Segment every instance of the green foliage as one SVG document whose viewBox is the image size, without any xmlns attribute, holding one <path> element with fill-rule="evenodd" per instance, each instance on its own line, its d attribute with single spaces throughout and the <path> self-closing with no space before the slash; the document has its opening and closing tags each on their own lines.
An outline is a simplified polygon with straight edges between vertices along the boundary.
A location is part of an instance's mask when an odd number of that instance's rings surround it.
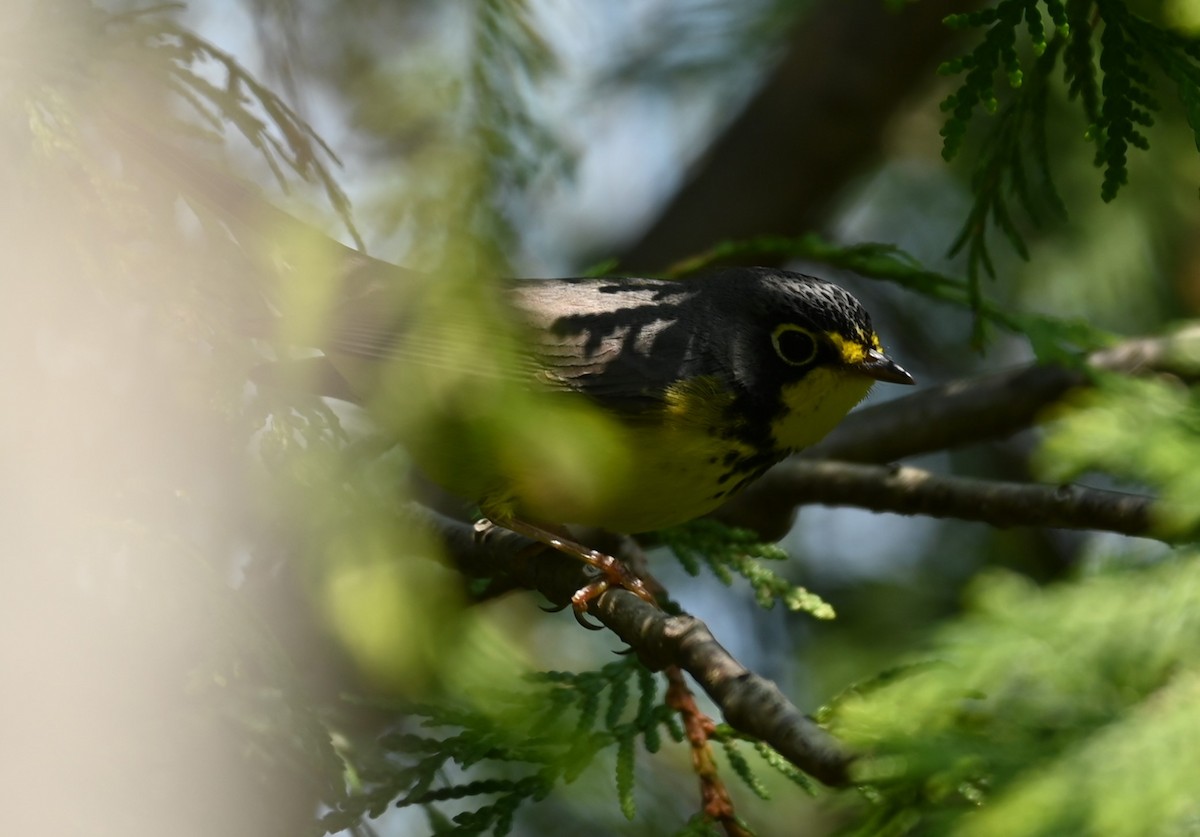
<svg viewBox="0 0 1200 837">
<path fill-rule="evenodd" d="M 939 632 L 929 655 L 941 664 L 924 667 L 868 693 L 845 700 L 836 711 L 834 729 L 873 756 L 859 767 L 859 777 L 871 789 L 855 834 L 1171 834 L 1197 815 L 1193 787 L 1200 734 L 1193 708 L 1200 676 L 1200 566 L 1195 555 L 1184 555 L 1160 565 L 1040 591 L 1011 575 L 996 575 L 977 583 L 969 616 Z"/>
<path fill-rule="evenodd" d="M 980 11 L 950 16 L 946 23 L 956 28 L 985 29 L 981 42 L 965 55 L 940 67 L 942 74 L 963 76 L 961 84 L 941 105 L 948 114 L 943 130 L 943 156 L 951 160 L 963 149 L 969 126 L 980 107 L 997 115 L 982 141 L 972 180 L 975 203 L 951 251 L 966 249 L 972 299 L 978 306 L 980 269 L 992 276 L 995 270 L 985 242 L 989 223 L 998 226 L 1021 258 L 1029 258 L 1024 236 L 1009 206 L 1013 196 L 1033 225 L 1041 225 L 1042 207 L 1060 218 L 1066 211 L 1050 176 L 1046 124 L 1048 87 L 1060 58 L 1069 95 L 1079 101 L 1087 124 L 1086 136 L 1096 147 L 1095 165 L 1103 170 L 1101 197 L 1110 202 L 1128 178 L 1129 147 L 1145 150 L 1150 146 L 1144 130 L 1153 124 L 1153 113 L 1161 109 L 1151 71 L 1158 70 L 1175 85 L 1200 149 L 1200 42 L 1138 16 L 1122 0 L 1073 1 L 1005 0 Z M 1023 59 L 1016 42 L 1023 29 L 1036 60 Z M 1010 92 L 997 94 L 994 79 L 1003 74 Z M 1055 28 L 1048 39 L 1046 21 Z"/>
<path fill-rule="evenodd" d="M 844 692 L 820 716 L 838 736 L 871 755 L 856 766 L 864 795 L 847 834 L 1006 835 L 1098 834 L 1113 835 L 1193 833 L 1198 814 L 1192 780 L 1200 768 L 1195 756 L 1200 733 L 1193 707 L 1200 691 L 1200 616 L 1200 556 L 1186 548 L 1150 563 L 1135 554 L 1115 554 L 1085 578 L 1042 590 L 1011 574 L 994 574 L 973 584 L 966 616 L 939 629 L 925 655 Z M 1094 469 L 1148 486 L 1163 497 L 1158 523 L 1164 537 L 1194 537 L 1200 520 L 1195 502 L 1200 454 L 1200 405 L 1194 392 L 1176 377 L 1142 380 L 1099 374 L 1092 387 L 1059 409 L 1038 459 L 1043 475 L 1063 481 Z M 1186 329 L 1169 343 L 1162 360 L 1188 380 L 1200 366 L 1194 333 Z"/>
<path fill-rule="evenodd" d="M 1166 538 L 1194 537 L 1200 530 L 1200 466 L 1200 395 L 1191 389 L 1169 382 L 1106 375 L 1098 378 L 1096 388 L 1077 396 L 1069 408 L 1061 410 L 1038 457 L 1048 478 L 1062 481 L 1073 479 L 1086 472 L 1098 470 L 1129 481 L 1158 487 L 1162 501 L 1156 508 L 1156 530 Z"/>
<path fill-rule="evenodd" d="M 731 528 L 712 520 L 701 519 L 660 533 L 662 539 L 690 575 L 697 576 L 703 564 L 726 586 L 731 585 L 735 574 L 748 581 L 760 606 L 768 608 L 781 600 L 790 611 L 804 611 L 819 619 L 833 619 L 835 614 L 831 606 L 814 593 L 779 576 L 761 562 L 787 560 L 787 553 L 776 545 L 761 543 L 752 531 Z"/>
<path fill-rule="evenodd" d="M 163 6 L 127 13 L 94 12 L 102 19 L 97 22 L 117 49 L 133 49 L 140 77 L 164 86 L 162 92 L 187 105 L 190 114 L 211 131 L 208 135 L 191 121 L 177 119 L 168 108 L 159 115 L 174 132 L 202 136 L 219 142 L 231 128 L 248 141 L 286 192 L 293 177 L 318 184 L 359 247 L 363 245 L 351 218 L 349 200 L 337 182 L 328 163 L 341 164 L 336 154 L 302 117 L 276 93 L 261 83 L 231 55 L 184 27 L 167 13 L 177 9 Z M 123 112 L 128 103 L 115 99 L 105 103 L 114 109 L 113 115 L 123 125 L 140 124 L 145 115 Z M 222 78 L 217 85 L 211 80 L 213 67 Z"/>
<path fill-rule="evenodd" d="M 736 739 L 726 737 L 721 743 L 723 751 L 732 770 L 758 798 L 765 800 L 770 798 L 770 792 L 753 771 L 749 763 L 739 750 Z"/>
<path fill-rule="evenodd" d="M 482 0 L 476 7 L 472 20 L 473 38 L 464 99 L 465 135 L 482 144 L 481 157 L 491 169 L 488 179 L 493 197 L 501 197 L 527 186 L 534 177 L 543 177 L 554 170 L 565 171 L 570 161 L 556 135 L 534 115 L 524 91 L 525 87 L 550 74 L 557 66 L 557 57 L 532 21 L 527 0 Z M 509 240 L 512 232 L 495 226 L 499 216 L 494 205 L 485 201 L 491 219 L 480 216 L 481 231 Z"/>
<path fill-rule="evenodd" d="M 770 746 L 762 742 L 754 742 L 755 750 L 768 766 L 772 768 L 809 795 L 816 795 L 816 787 L 812 780 Z"/>
<path fill-rule="evenodd" d="M 634 818 L 635 754 L 639 742 L 651 753 L 660 747 L 662 728 L 677 742 L 685 738 L 673 711 L 660 703 L 656 678 L 633 658 L 625 658 L 596 670 L 578 673 L 546 672 L 528 676 L 529 689 L 492 691 L 469 704 L 451 700 L 415 705 L 363 701 L 363 705 L 387 709 L 404 718 L 403 729 L 386 734 L 345 757 L 355 765 L 356 790 L 323 820 L 330 833 L 383 813 L 390 805 L 435 808 L 440 802 L 470 803 L 477 806 L 450 816 L 448 824 L 433 833 L 463 835 L 510 833 L 515 812 L 523 805 L 542 800 L 560 784 L 574 782 L 603 751 L 615 748 L 615 777 L 621 811 L 630 819 Z M 636 706 L 629 703 L 632 689 L 638 691 Z"/>
<path fill-rule="evenodd" d="M 769 789 L 759 777 L 754 768 L 741 752 L 738 744 L 749 741 L 757 754 L 765 764 L 811 797 L 816 795 L 816 786 L 812 779 L 788 761 L 769 745 L 746 737 L 726 724 L 717 725 L 710 739 L 720 744 L 732 770 L 757 797 L 768 801 L 771 797 Z"/>
<path fill-rule="evenodd" d="M 996 127 L 982 143 L 972 179 L 976 199 L 959 235 L 950 247 L 953 254 L 967 247 L 968 284 L 971 306 L 977 311 L 983 306 L 978 272 L 981 266 L 991 276 L 995 272 L 983 232 L 990 220 L 1000 228 L 1016 252 L 1023 258 L 1028 259 L 1028 249 L 1008 207 L 1008 196 L 1014 195 L 1025 212 L 1036 224 L 1043 206 L 1057 217 L 1065 217 L 1065 207 L 1051 179 L 1045 126 L 1049 75 L 1063 43 L 1058 38 L 1038 58 L 1020 95 L 1005 107 L 998 119 Z M 956 154 L 957 147 L 950 144 L 952 135 L 948 133 L 945 154 Z M 948 126 L 955 123 L 962 106 L 957 106 Z M 965 121 L 959 130 L 965 133 Z M 1031 157 L 1031 168 L 1025 161 Z"/>
</svg>

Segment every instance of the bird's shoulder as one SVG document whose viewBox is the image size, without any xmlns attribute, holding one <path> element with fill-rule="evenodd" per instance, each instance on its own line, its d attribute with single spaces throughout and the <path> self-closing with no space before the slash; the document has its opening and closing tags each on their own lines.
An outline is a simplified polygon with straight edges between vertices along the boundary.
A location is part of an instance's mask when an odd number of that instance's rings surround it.
<svg viewBox="0 0 1200 837">
<path fill-rule="evenodd" d="M 577 391 L 612 409 L 644 410 L 667 399 L 673 385 L 702 369 L 711 332 L 703 322 L 703 301 L 699 288 L 688 282 L 654 279 L 604 277 L 583 279 L 525 280 L 511 288 L 514 305 L 531 330 L 540 383 L 550 389 Z"/>
</svg>

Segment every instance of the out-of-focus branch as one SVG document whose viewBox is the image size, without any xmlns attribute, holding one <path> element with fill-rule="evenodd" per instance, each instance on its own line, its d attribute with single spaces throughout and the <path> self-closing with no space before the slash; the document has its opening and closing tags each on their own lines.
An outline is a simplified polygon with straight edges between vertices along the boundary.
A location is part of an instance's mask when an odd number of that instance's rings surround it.
<svg viewBox="0 0 1200 837">
<path fill-rule="evenodd" d="M 726 651 L 700 620 L 687 615 L 671 616 L 623 589 L 613 589 L 593 601 L 589 612 L 626 642 L 649 668 L 657 671 L 673 664 L 688 672 L 719 707 L 725 720 L 736 730 L 767 743 L 797 767 L 830 786 L 846 785 L 852 756 L 836 740 L 794 706 L 773 682 L 747 669 Z M 503 573 L 525 588 L 537 590 L 557 605 L 569 603 L 571 595 L 588 581 L 582 564 L 548 551 L 528 539 L 498 527 L 479 529 L 412 504 L 404 512 L 406 523 L 424 528 L 439 540 L 456 566 L 467 575 L 491 578 Z"/>
<path fill-rule="evenodd" d="M 788 52 L 750 103 L 707 152 L 696 170 L 642 237 L 622 254 L 621 263 L 633 270 L 656 270 L 725 239 L 767 234 L 791 235 L 820 226 L 840 189 L 878 155 L 887 123 L 915 88 L 927 83 L 955 33 L 941 23 L 945 15 L 975 5 L 964 0 L 928 0 L 891 11 L 881 0 L 825 0 L 814 5 L 798 23 Z"/>
</svg>

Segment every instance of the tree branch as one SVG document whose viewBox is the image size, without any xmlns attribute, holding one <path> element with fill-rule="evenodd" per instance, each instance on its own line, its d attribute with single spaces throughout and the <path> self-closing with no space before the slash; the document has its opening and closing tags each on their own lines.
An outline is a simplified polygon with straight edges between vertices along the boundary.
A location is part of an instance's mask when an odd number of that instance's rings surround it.
<svg viewBox="0 0 1200 837">
<path fill-rule="evenodd" d="M 612 589 L 593 601 L 589 612 L 628 644 L 646 666 L 657 671 L 674 664 L 688 672 L 720 709 L 725 720 L 738 731 L 768 744 L 800 769 L 828 785 L 839 786 L 849 783 L 848 768 L 853 757 L 841 744 L 793 705 L 773 682 L 749 670 L 729 654 L 700 620 L 688 615 L 671 616 L 623 589 Z M 539 591 L 555 604 L 566 605 L 572 594 L 589 580 L 584 565 L 544 549 L 541 545 L 497 526 L 478 529 L 410 503 L 403 512 L 406 523 L 419 526 L 439 540 L 457 567 L 468 576 L 491 578 L 503 573 L 524 587 Z"/>
<path fill-rule="evenodd" d="M 1071 389 L 1089 383 L 1085 372 L 1058 366 L 1033 366 L 926 388 L 907 396 L 852 412 L 826 439 L 797 454 L 799 458 L 881 463 L 1006 437 L 1034 424 L 1043 410 L 1060 399 Z"/>
<path fill-rule="evenodd" d="M 1053 486 L 936 475 L 922 469 L 905 466 L 882 466 L 830 461 L 808 461 L 796 458 L 771 472 L 765 479 L 768 489 L 793 506 L 808 504 L 847 505 L 876 511 L 983 522 L 1000 528 L 1017 525 L 1109 531 L 1134 536 L 1159 537 L 1154 528 L 1154 498 L 1071 485 Z"/>
<path fill-rule="evenodd" d="M 593 609 L 597 617 L 634 648 L 643 662 L 655 670 L 673 663 L 687 671 L 720 708 L 725 719 L 734 729 L 765 742 L 798 767 L 828 785 L 839 786 L 848 783 L 847 769 L 852 757 L 836 740 L 794 706 L 773 682 L 747 669 L 722 647 L 703 622 L 689 615 L 669 616 L 624 590 L 615 590 L 602 596 Z"/>
<path fill-rule="evenodd" d="M 798 502 L 825 502 L 863 506 L 862 498 L 884 494 L 883 484 L 868 490 L 864 476 L 856 496 L 823 494 L 818 476 L 809 470 L 804 491 L 787 487 L 796 481 L 798 472 L 776 478 L 775 472 L 789 469 L 796 460 L 836 460 L 844 462 L 877 463 L 1003 438 L 1036 424 L 1042 414 L 1074 388 L 1091 386 L 1091 370 L 1138 375 L 1164 373 L 1190 380 L 1200 379 L 1200 324 L 1190 324 L 1167 336 L 1132 339 L 1090 355 L 1080 368 L 1036 365 L 922 389 L 915 394 L 859 410 L 849 415 L 825 440 L 807 449 L 762 478 L 716 512 L 714 517 L 731 525 L 752 529 L 766 540 L 778 540 L 792 527 Z M 1146 527 L 1131 532 L 1121 527 L 1133 524 L 1119 515 L 1103 517 L 1090 524 L 1076 517 L 1074 523 L 1045 523 L 1035 515 L 993 522 L 965 505 L 958 513 L 929 504 L 929 492 L 941 489 L 926 481 L 922 496 L 903 503 L 898 497 L 886 507 L 866 506 L 877 510 L 959 517 L 1004 525 L 1040 525 L 1098 529 L 1153 536 Z M 1031 490 L 1057 493 L 1062 490 L 1031 486 Z M 874 478 L 878 483 L 890 474 L 879 470 Z M 949 493 L 947 500 L 959 496 L 958 492 Z M 843 490 L 831 485 L 829 491 Z"/>
<path fill-rule="evenodd" d="M 958 0 L 927 0 L 896 11 L 877 0 L 826 0 L 807 11 L 798 24 L 786 55 L 743 111 L 705 153 L 699 166 L 646 232 L 621 255 L 621 263 L 634 270 L 657 270 L 724 239 L 770 234 L 792 235 L 819 226 L 842 187 L 878 155 L 888 122 L 917 86 L 927 84 L 948 43 L 960 36 L 941 22 L 946 15 L 974 4 Z"/>
</svg>

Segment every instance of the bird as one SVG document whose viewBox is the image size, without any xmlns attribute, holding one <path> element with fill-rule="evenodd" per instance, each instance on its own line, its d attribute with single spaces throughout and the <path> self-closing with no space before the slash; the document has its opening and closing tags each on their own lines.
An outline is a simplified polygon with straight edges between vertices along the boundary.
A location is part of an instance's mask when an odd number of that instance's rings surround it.
<svg viewBox="0 0 1200 837">
<path fill-rule="evenodd" d="M 431 479 L 451 493 L 475 502 L 484 518 L 571 554 L 604 571 L 601 590 L 613 584 L 642 589 L 614 560 L 570 540 L 562 527 L 572 523 L 633 535 L 677 525 L 709 513 L 759 478 L 775 463 L 824 437 L 879 382 L 913 385 L 913 377 L 885 353 L 866 308 L 843 287 L 811 275 L 768 267 L 732 267 L 685 279 L 610 277 L 527 279 L 507 282 L 501 296 L 517 322 L 518 345 L 506 361 L 486 364 L 528 396 L 535 409 L 522 413 L 539 428 L 527 433 L 520 420 L 472 437 L 474 409 L 434 408 L 431 421 L 401 427 L 414 461 Z M 411 404 L 420 389 L 411 377 L 385 375 L 386 368 L 424 369 L 435 378 L 464 361 L 454 345 L 462 336 L 454 319 L 429 328 L 369 288 L 337 306 L 317 342 L 323 356 L 304 361 L 323 365 L 319 378 L 324 394 L 370 405 L 387 389 Z M 553 452 L 575 448 L 591 466 L 558 468 Z M 576 595 L 577 616 L 597 594 L 595 586 Z M 493 421 L 509 407 L 503 405 L 478 415 L 478 422 Z"/>
<path fill-rule="evenodd" d="M 266 298 L 324 269 L 320 328 L 291 330 L 286 316 L 254 317 L 246 333 L 278 342 L 290 332 L 318 356 L 277 359 L 257 369 L 255 382 L 299 381 L 312 392 L 365 405 L 406 446 L 418 468 L 452 494 L 476 504 L 485 519 L 591 564 L 604 575 L 573 597 L 577 618 L 606 586 L 622 585 L 653 602 L 644 585 L 615 559 L 571 540 L 564 526 L 574 523 L 631 535 L 678 525 L 711 512 L 788 455 L 822 439 L 879 381 L 910 386 L 914 378 L 886 354 L 864 306 L 841 286 L 814 276 L 772 267 L 730 267 L 681 279 L 623 276 L 511 280 L 501 285 L 498 301 L 488 296 L 492 282 L 448 284 L 472 299 L 447 297 L 446 285 L 338 242 L 271 204 L 253 188 L 151 133 L 122 122 L 115 125 L 141 158 L 182 188 L 197 213 L 214 215 L 242 246 L 249 274 L 269 278 Z M 509 334 L 492 331 L 502 318 L 465 315 L 478 300 L 499 302 L 515 327 Z"/>
</svg>

